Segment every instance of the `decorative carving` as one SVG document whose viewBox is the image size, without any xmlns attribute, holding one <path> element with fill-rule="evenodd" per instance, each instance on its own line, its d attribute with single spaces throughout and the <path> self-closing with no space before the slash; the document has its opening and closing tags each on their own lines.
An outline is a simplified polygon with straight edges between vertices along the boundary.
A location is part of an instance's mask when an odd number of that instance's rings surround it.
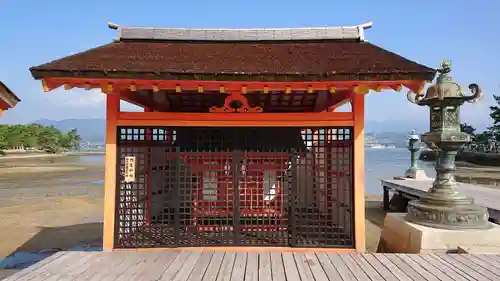
<svg viewBox="0 0 500 281">
<path fill-rule="evenodd" d="M 416 104 L 425 97 L 425 92 L 424 94 L 423 88 L 421 91 L 417 93 L 412 91 L 408 91 L 406 96 L 407 96 L 408 101 L 410 101 L 412 103 Z"/>
<path fill-rule="evenodd" d="M 471 91 L 473 95 L 471 96 L 466 96 L 464 100 L 470 103 L 474 103 L 481 99 L 482 95 L 482 90 L 479 85 L 478 85 L 474 83 L 472 85 L 471 83 L 468 87 Z"/>
<path fill-rule="evenodd" d="M 447 216 L 447 218 L 448 222 L 452 224 L 458 224 L 462 225 L 467 224 L 472 224 L 480 220 L 480 216 L 478 215 L 465 215 L 455 214 L 451 214 Z"/>
<path fill-rule="evenodd" d="M 210 112 L 215 113 L 259 113 L 263 112 L 262 108 L 258 106 L 252 107 L 249 106 L 247 98 L 239 92 L 237 92 L 228 95 L 225 100 L 224 106 L 220 107 L 213 106 L 210 108 Z"/>
<path fill-rule="evenodd" d="M 431 120 L 431 127 L 434 128 L 441 126 L 441 113 L 439 109 L 437 110 L 433 110 L 432 109 L 430 118 Z"/>
<path fill-rule="evenodd" d="M 422 211 L 418 209 L 414 208 L 410 208 L 410 206 L 409 205 L 408 212 L 408 216 L 413 219 L 418 220 L 432 221 L 433 222 L 440 223 L 442 220 L 442 213 L 434 211 Z"/>
<path fill-rule="evenodd" d="M 455 110 L 449 110 L 445 111 L 445 117 L 444 124 L 448 127 L 454 127 L 459 125 L 459 118 L 457 110 L 453 109 Z"/>
</svg>

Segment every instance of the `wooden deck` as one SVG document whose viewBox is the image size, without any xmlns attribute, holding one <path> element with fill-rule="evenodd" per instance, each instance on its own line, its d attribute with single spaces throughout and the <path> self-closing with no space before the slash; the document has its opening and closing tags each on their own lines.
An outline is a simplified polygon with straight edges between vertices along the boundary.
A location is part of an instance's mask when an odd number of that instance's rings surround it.
<svg viewBox="0 0 500 281">
<path fill-rule="evenodd" d="M 478 185 L 462 183 L 458 183 L 458 188 L 463 194 L 474 198 L 476 204 L 481 205 L 487 208 L 491 219 L 496 222 L 500 222 L 500 205 L 497 203 L 500 202 L 500 189 L 490 188 Z M 381 180 L 384 192 L 384 209 L 389 209 L 389 192 L 397 193 L 409 199 L 417 199 L 426 194 L 428 189 L 432 187 L 432 180 Z"/>
<path fill-rule="evenodd" d="M 359 281 L 372 280 L 431 280 L 435 281 L 456 280 L 500 280 L 500 255 L 442 254 L 337 254 L 321 252 L 232 252 L 231 251 L 147 251 L 139 252 L 131 251 L 109 252 L 60 252 L 44 260 L 5 279 L 6 281 L 17 280 L 138 280 L 188 280 L 192 281 L 203 280 L 234 280 L 243 281 L 302 280 L 327 281 L 354 280 Z"/>
</svg>

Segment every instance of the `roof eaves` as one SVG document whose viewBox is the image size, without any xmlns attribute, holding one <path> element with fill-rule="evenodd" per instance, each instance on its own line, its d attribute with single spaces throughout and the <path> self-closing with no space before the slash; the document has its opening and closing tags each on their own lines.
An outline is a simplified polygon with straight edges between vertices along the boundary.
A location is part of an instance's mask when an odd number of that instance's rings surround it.
<svg viewBox="0 0 500 281">
<path fill-rule="evenodd" d="M 11 108 L 15 106 L 17 103 L 21 101 L 20 98 L 15 95 L 4 83 L 0 81 L 0 98 L 8 104 Z"/>
</svg>

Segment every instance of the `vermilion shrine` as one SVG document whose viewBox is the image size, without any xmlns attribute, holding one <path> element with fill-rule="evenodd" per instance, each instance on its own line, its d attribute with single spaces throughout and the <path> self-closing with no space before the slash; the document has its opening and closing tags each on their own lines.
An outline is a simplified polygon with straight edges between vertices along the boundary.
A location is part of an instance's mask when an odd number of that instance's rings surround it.
<svg viewBox="0 0 500 281">
<path fill-rule="evenodd" d="M 268 29 L 201 29 L 124 27 L 110 24 L 111 29 L 117 29 L 117 39 L 108 44 L 31 68 L 32 77 L 41 80 L 46 92 L 63 86 L 67 91 L 74 88 L 92 89 L 99 88 L 107 97 L 107 118 L 104 235 L 104 249 L 242 246 L 346 249 L 343 251 L 365 251 L 364 174 L 364 97 L 370 91 L 399 90 L 403 87 L 420 93 L 425 83 L 433 79 L 436 71 L 365 41 L 364 30 L 371 27 L 370 23 L 358 26 Z M 120 100 L 143 107 L 145 112 L 120 112 Z M 337 112 L 336 108 L 351 102 L 351 112 Z"/>
</svg>

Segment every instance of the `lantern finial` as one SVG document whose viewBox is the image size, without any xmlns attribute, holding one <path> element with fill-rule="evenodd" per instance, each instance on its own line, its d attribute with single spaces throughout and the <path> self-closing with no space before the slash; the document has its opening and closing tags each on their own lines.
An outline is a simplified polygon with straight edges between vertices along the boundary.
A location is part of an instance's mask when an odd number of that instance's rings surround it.
<svg viewBox="0 0 500 281">
<path fill-rule="evenodd" d="M 451 72 L 451 66 L 452 64 L 450 60 L 446 59 L 442 59 L 441 64 L 440 63 L 441 68 L 437 70 L 439 73 L 446 74 Z"/>
</svg>

